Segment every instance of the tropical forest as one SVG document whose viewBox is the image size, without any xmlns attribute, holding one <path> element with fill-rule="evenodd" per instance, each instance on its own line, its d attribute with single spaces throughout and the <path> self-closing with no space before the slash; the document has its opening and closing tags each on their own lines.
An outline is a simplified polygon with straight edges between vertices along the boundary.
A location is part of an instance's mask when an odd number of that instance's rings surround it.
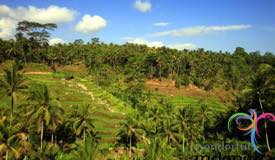
<svg viewBox="0 0 275 160">
<path fill-rule="evenodd" d="M 84 40 L 75 36 L 70 42 L 60 42 L 53 44 L 50 37 L 64 24 L 36 20 L 45 10 L 36 8 L 32 5 L 28 8 L 12 8 L 5 5 L 0 5 L 0 137 L 0 160 L 152 160 L 275 160 L 275 53 L 264 51 L 252 51 L 241 46 L 236 46 L 230 51 L 200 48 L 177 48 L 166 45 L 151 45 L 147 43 L 137 43 L 133 40 L 122 43 L 115 43 L 102 40 L 97 34 L 91 34 Z M 11 16 L 16 15 L 34 13 L 32 18 L 13 19 L 14 23 L 14 35 L 9 38 L 3 38 L 8 31 L 2 27 L 8 25 L 7 15 Z M 139 10 L 146 14 L 146 4 L 150 4 L 150 12 L 154 11 L 149 2 L 137 0 L 133 9 Z M 226 28 L 216 26 L 201 32 L 214 32 Z M 90 23 L 82 23 L 76 29 L 84 29 Z M 96 23 L 101 19 L 95 16 L 91 20 Z M 191 29 L 181 29 L 183 35 Z M 58 9 L 55 5 L 46 11 Z M 180 34 L 175 30 L 170 34 Z M 163 35 L 171 33 L 167 32 L 158 33 Z M 55 15 L 50 15 L 54 22 Z M 163 27 L 164 23 L 157 24 Z"/>
</svg>

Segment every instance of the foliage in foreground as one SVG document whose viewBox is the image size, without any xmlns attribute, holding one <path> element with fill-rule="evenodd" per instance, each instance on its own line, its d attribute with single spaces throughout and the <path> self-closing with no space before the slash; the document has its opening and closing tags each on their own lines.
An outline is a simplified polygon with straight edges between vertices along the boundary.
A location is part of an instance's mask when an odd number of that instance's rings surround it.
<svg viewBox="0 0 275 160">
<path fill-rule="evenodd" d="M 199 154 L 212 156 L 216 153 L 204 147 L 196 148 L 196 145 L 218 144 L 222 142 L 248 144 L 242 136 L 229 134 L 226 130 L 226 122 L 231 113 L 238 111 L 245 111 L 249 108 L 254 108 L 262 112 L 268 111 L 274 112 L 274 55 L 270 53 L 262 55 L 258 52 L 247 53 L 243 48 L 238 47 L 233 54 L 225 53 L 217 53 L 200 49 L 191 51 L 185 50 L 180 51 L 166 48 L 151 48 L 146 46 L 130 44 L 119 45 L 99 43 L 98 39 L 93 39 L 92 43 L 85 44 L 80 40 L 76 40 L 75 43 L 51 46 L 47 45 L 48 32 L 39 38 L 31 32 L 37 29 L 39 30 L 48 27 L 53 30 L 57 26 L 53 24 L 42 24 L 23 22 L 18 24 L 16 40 L 4 41 L 0 39 L 0 62 L 7 60 L 15 60 L 17 64 L 5 70 L 0 83 L 2 95 L 10 101 L 9 106 L 0 107 L 0 158 L 11 159 L 100 159 L 106 157 L 132 159 L 185 159 Z M 134 112 L 126 115 L 124 120 L 120 125 L 116 143 L 102 149 L 99 144 L 92 115 L 95 104 L 77 105 L 66 108 L 60 104 L 58 97 L 53 97 L 46 83 L 33 84 L 27 81 L 19 69 L 22 63 L 35 62 L 51 65 L 57 79 L 59 77 L 54 64 L 63 65 L 77 63 L 85 63 L 90 75 L 95 83 L 99 85 L 130 105 Z M 199 109 L 189 106 L 176 107 L 162 96 L 155 95 L 144 88 L 144 80 L 152 78 L 167 78 L 176 80 L 176 86 L 192 84 L 207 90 L 218 88 L 240 90 L 236 98 L 235 104 L 228 108 L 228 114 L 221 113 L 215 117 L 209 117 L 209 106 L 199 102 Z M 274 134 L 261 141 L 261 149 L 266 151 L 266 157 L 274 156 Z M 256 156 L 254 152 L 249 148 L 244 151 L 237 149 L 230 149 L 232 155 L 247 155 Z M 259 126 L 267 133 L 272 133 L 275 124 L 271 124 L 273 127 Z M 19 93 L 26 103 L 19 106 L 16 100 Z M 76 78 L 68 73 L 64 76 L 67 81 Z M 221 154 L 229 154 L 228 150 L 220 150 Z M 29 33 L 24 33 L 21 27 L 29 29 Z M 26 84 L 30 85 L 28 90 Z"/>
</svg>

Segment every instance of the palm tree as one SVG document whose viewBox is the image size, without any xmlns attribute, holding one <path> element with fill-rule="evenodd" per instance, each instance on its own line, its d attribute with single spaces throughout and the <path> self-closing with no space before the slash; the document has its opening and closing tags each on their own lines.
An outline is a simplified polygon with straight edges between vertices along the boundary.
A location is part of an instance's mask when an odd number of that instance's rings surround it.
<svg viewBox="0 0 275 160">
<path fill-rule="evenodd" d="M 7 96 L 11 97 L 11 109 L 10 122 L 10 126 L 12 125 L 12 121 L 13 117 L 14 108 L 16 97 L 17 92 L 19 92 L 26 88 L 27 88 L 24 82 L 25 82 L 25 78 L 22 75 L 18 70 L 18 68 L 16 64 L 14 64 L 9 68 L 4 70 L 5 73 L 3 78 L 4 79 L 0 80 L 0 85 L 1 89 L 5 92 Z"/>
<path fill-rule="evenodd" d="M 51 132 L 51 138 L 52 144 L 54 140 L 54 136 L 58 127 L 63 124 L 64 119 L 63 114 L 64 116 L 64 110 L 61 105 L 58 101 L 53 101 L 53 105 L 50 105 L 48 109 L 50 114 L 51 114 L 49 122 L 48 127 Z"/>
<path fill-rule="evenodd" d="M 18 43 L 17 43 L 13 41 L 13 43 L 11 45 L 9 51 L 8 49 L 8 53 L 9 57 L 13 57 L 13 60 L 15 60 L 19 59 L 19 56 L 20 52 L 19 54 L 20 49 L 19 48 Z"/>
<path fill-rule="evenodd" d="M 43 160 L 54 159 L 57 154 L 60 150 L 59 146 L 54 145 L 56 144 L 50 143 L 43 143 L 43 149 L 41 150 L 40 146 L 39 148 L 35 148 L 35 150 L 33 150 L 31 154 L 30 159 L 39 159 Z"/>
<path fill-rule="evenodd" d="M 88 104 L 86 105 L 75 106 L 73 109 L 73 112 L 69 115 L 69 119 L 71 119 L 71 121 L 72 127 L 76 135 L 77 136 L 82 135 L 84 142 L 86 139 L 86 135 L 92 136 L 91 135 L 95 136 L 96 132 L 95 131 L 94 120 L 95 119 L 91 118 L 92 111 L 91 110 L 91 106 Z"/>
<path fill-rule="evenodd" d="M 134 138 L 137 139 L 138 139 L 144 135 L 144 131 L 138 126 L 138 122 L 135 121 L 132 117 L 128 116 L 127 116 L 125 120 L 121 123 L 121 127 L 119 133 L 117 134 L 120 138 L 121 140 L 124 136 L 125 137 L 127 138 L 127 142 L 129 142 L 129 155 L 131 158 L 132 146 L 132 142 Z"/>
<path fill-rule="evenodd" d="M 76 147 L 77 147 L 76 150 L 72 151 L 70 155 L 70 159 L 74 160 L 77 159 L 86 160 L 90 160 L 99 159 L 100 154 L 97 142 L 96 141 L 93 137 L 88 137 L 84 143 L 83 142 L 79 142 Z"/>
<path fill-rule="evenodd" d="M 265 109 L 264 110 L 263 104 L 268 105 L 272 107 L 272 102 L 267 101 L 270 99 L 271 101 L 275 95 L 275 82 L 274 74 L 275 72 L 273 67 L 267 64 L 263 64 L 261 65 L 260 65 L 256 73 L 256 76 L 252 78 L 251 82 L 248 87 L 248 88 L 243 91 L 244 95 L 249 98 L 249 106 L 259 106 L 263 114 Z M 269 142 L 267 131 L 267 125 L 265 121 L 264 125 L 265 129 L 265 135 L 268 151 L 270 151 L 270 147 Z"/>
<path fill-rule="evenodd" d="M 167 145 L 167 141 L 164 140 L 160 137 L 155 137 L 153 138 L 152 138 L 151 142 L 145 146 L 145 150 L 144 159 L 147 160 L 163 160 L 173 159 L 173 155 L 175 152 L 175 151 L 168 143 Z"/>
<path fill-rule="evenodd" d="M 202 133 L 202 129 L 201 124 L 197 118 L 194 114 L 195 114 L 194 108 L 187 106 L 187 107 L 180 109 L 177 115 L 176 114 L 175 126 L 181 135 L 179 137 L 182 141 L 182 148 L 184 151 L 185 144 L 189 144 L 195 143 L 199 140 L 203 138 Z"/>
<path fill-rule="evenodd" d="M 177 145 L 179 143 L 180 137 L 179 131 L 176 126 L 175 123 L 173 123 L 172 119 L 166 118 L 168 119 L 166 119 L 162 121 L 162 125 L 160 126 L 162 126 L 160 134 L 166 139 L 168 144 L 175 144 Z"/>
<path fill-rule="evenodd" d="M 180 108 L 176 116 L 176 117 L 175 127 L 179 130 L 179 132 L 181 135 L 182 144 L 182 148 L 183 152 L 184 152 L 186 137 L 187 133 L 189 129 L 189 126 L 187 122 L 187 119 L 186 114 L 187 116 L 186 108 Z"/>
<path fill-rule="evenodd" d="M 152 127 L 152 130 L 148 131 L 152 134 L 156 134 L 158 132 L 161 120 L 161 117 L 164 113 L 163 109 L 159 107 L 151 107 L 147 110 L 149 111 L 145 113 L 146 119 L 147 119 L 149 123 L 148 125 L 152 126 L 150 128 Z M 148 129 L 147 127 L 146 129 Z"/>
<path fill-rule="evenodd" d="M 28 45 L 28 40 L 24 37 L 22 32 L 17 32 L 15 36 L 16 40 L 15 44 L 19 45 L 18 46 L 18 49 L 20 53 L 21 51 L 24 61 L 25 65 L 27 63 L 27 59 L 26 56 L 28 48 L 27 49 Z"/>
<path fill-rule="evenodd" d="M 6 160 L 10 159 L 9 158 L 9 157 L 13 157 L 17 159 L 19 159 L 21 155 L 26 154 L 26 152 L 30 151 L 31 147 L 30 143 L 27 142 L 27 137 L 26 133 L 20 132 L 14 133 L 10 132 L 7 125 L 6 124 L 6 117 L 4 116 L 0 116 L 0 159 L 2 159 L 4 152 Z"/>
<path fill-rule="evenodd" d="M 31 117 L 30 118 L 29 122 L 34 123 L 36 124 L 37 130 L 40 134 L 40 148 L 42 151 L 43 147 L 43 141 L 44 131 L 47 126 L 51 126 L 52 134 L 56 129 L 57 125 L 61 124 L 61 119 L 62 121 L 61 113 L 62 115 L 63 111 L 59 102 L 59 101 L 51 99 L 50 96 L 49 91 L 47 86 L 43 84 L 35 84 L 29 89 L 30 94 L 28 98 L 32 102 L 30 106 L 29 112 L 27 113 L 27 117 Z"/>
<path fill-rule="evenodd" d="M 9 156 L 13 157 L 17 159 L 20 157 L 20 153 L 19 152 L 15 147 L 11 145 L 11 140 L 15 139 L 14 138 L 14 136 L 9 137 L 5 139 L 2 134 L 1 132 L 0 135 L 1 133 L 0 138 L 1 136 L 0 141 L 0 156 L 1 156 L 0 158 L 2 158 L 3 153 L 7 153 L 5 155 L 6 160 L 10 159 L 9 158 Z"/>
<path fill-rule="evenodd" d="M 205 126 L 205 122 L 209 120 L 208 115 L 209 114 L 208 107 L 206 104 L 202 103 L 201 102 L 200 109 L 200 118 L 202 121 L 202 125 L 203 129 Z"/>
</svg>

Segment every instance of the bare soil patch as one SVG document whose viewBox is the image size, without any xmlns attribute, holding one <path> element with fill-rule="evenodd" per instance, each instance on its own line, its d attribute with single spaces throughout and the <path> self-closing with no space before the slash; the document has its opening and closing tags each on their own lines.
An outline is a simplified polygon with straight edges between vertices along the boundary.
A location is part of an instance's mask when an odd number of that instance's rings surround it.
<svg viewBox="0 0 275 160">
<path fill-rule="evenodd" d="M 176 88 L 175 85 L 175 81 L 173 80 L 166 79 L 162 80 L 154 79 L 150 79 L 145 81 L 145 86 L 149 89 L 153 91 L 158 91 L 156 92 L 162 93 L 166 95 L 173 96 L 189 96 L 203 98 L 208 98 L 209 96 L 213 96 L 218 98 L 221 102 L 228 102 L 232 100 L 233 96 L 232 96 L 235 91 L 231 90 L 227 91 L 223 89 L 219 88 L 216 88 L 212 90 L 208 91 L 206 91 L 197 87 L 197 86 L 191 84 L 187 86 L 180 86 L 180 88 Z"/>
<path fill-rule="evenodd" d="M 182 86 L 180 88 L 176 88 L 175 85 L 175 81 L 173 80 L 167 80 L 169 79 L 162 80 L 154 79 L 150 79 L 145 82 L 145 86 L 150 89 L 156 91 L 158 91 L 167 95 L 174 96 L 183 96 L 181 95 L 190 96 L 195 96 L 204 97 L 206 96 L 206 92 L 203 90 L 194 85 Z"/>
</svg>

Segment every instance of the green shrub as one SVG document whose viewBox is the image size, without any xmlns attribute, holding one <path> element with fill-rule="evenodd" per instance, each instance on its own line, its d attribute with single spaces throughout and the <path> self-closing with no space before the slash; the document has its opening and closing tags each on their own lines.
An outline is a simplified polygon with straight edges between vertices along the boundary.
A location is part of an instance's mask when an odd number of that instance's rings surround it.
<svg viewBox="0 0 275 160">
<path fill-rule="evenodd" d="M 181 85 L 189 85 L 190 81 L 189 80 L 189 76 L 185 75 L 181 76 L 177 78 L 176 77 L 175 87 L 180 88 Z"/>
<path fill-rule="evenodd" d="M 66 72 L 64 76 L 64 77 L 66 80 L 70 80 L 74 79 L 74 77 L 73 73 L 67 72 Z"/>
<path fill-rule="evenodd" d="M 59 79 L 64 78 L 64 73 L 58 72 L 53 72 L 52 75 L 53 78 L 61 78 Z"/>
<path fill-rule="evenodd" d="M 214 83 L 211 79 L 209 82 L 204 85 L 204 89 L 207 91 L 211 90 L 212 88 L 213 90 L 214 84 Z"/>
<path fill-rule="evenodd" d="M 181 85 L 189 85 L 190 81 L 189 80 L 189 76 L 187 75 L 183 75 L 181 78 Z"/>
<path fill-rule="evenodd" d="M 203 85 L 203 80 L 201 78 L 195 77 L 193 81 L 193 84 L 199 87 L 202 87 Z"/>
</svg>

